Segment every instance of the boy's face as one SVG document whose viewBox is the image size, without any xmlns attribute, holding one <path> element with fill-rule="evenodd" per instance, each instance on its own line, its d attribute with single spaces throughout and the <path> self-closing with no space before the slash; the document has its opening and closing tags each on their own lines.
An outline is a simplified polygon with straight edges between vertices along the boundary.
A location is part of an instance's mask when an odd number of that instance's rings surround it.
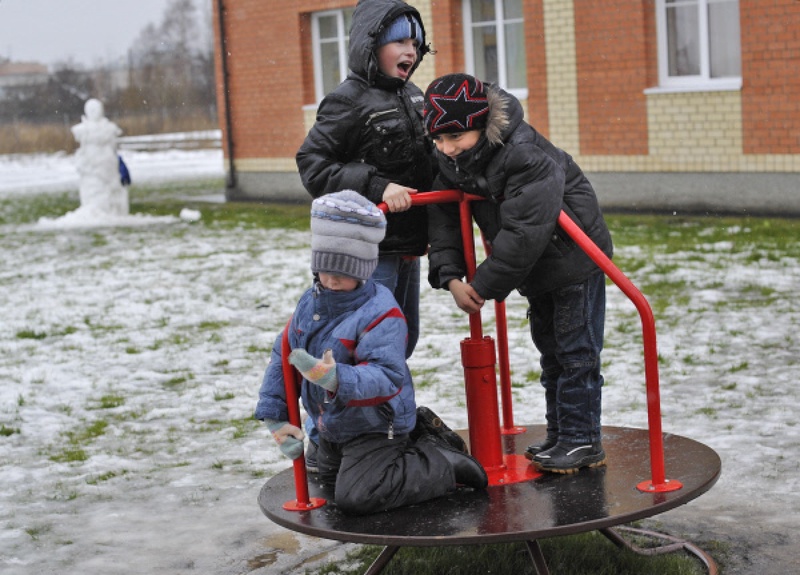
<svg viewBox="0 0 800 575">
<path fill-rule="evenodd" d="M 319 275 L 319 280 L 324 288 L 333 291 L 352 291 L 360 285 L 360 281 L 349 277 L 320 272 Z"/>
<path fill-rule="evenodd" d="M 479 141 L 482 131 L 480 130 L 470 130 L 470 131 L 442 134 L 433 137 L 434 144 L 439 152 L 449 157 L 453 158 L 473 148 Z"/>
<path fill-rule="evenodd" d="M 407 39 L 391 42 L 380 47 L 377 51 L 378 64 L 382 72 L 387 76 L 407 80 L 417 59 L 417 52 L 418 44 L 415 39 L 407 38 Z"/>
</svg>

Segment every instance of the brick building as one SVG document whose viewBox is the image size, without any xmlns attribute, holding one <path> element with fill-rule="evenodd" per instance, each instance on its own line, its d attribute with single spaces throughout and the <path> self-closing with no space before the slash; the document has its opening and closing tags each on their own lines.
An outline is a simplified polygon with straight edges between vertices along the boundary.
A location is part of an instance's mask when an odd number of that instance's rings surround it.
<svg viewBox="0 0 800 575">
<path fill-rule="evenodd" d="M 423 91 L 435 76 L 462 70 L 501 85 L 521 99 L 529 121 L 557 145 L 568 151 L 591 177 L 603 205 L 623 209 L 702 210 L 784 214 L 800 210 L 800 1 L 790 0 L 410 0 L 421 14 L 435 55 L 428 55 L 412 79 Z M 345 76 L 347 32 L 355 0 L 214 0 L 218 97 L 226 159 L 229 199 L 309 199 L 297 176 L 294 156 L 314 118 L 317 102 Z"/>
</svg>

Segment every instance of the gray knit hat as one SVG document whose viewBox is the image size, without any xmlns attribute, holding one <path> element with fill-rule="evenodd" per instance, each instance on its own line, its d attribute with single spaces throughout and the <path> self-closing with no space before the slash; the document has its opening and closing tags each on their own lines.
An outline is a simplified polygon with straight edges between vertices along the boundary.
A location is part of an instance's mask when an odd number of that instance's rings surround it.
<svg viewBox="0 0 800 575">
<path fill-rule="evenodd" d="M 311 267 L 313 273 L 321 272 L 350 277 L 359 280 L 366 280 L 372 275 L 378 263 L 378 244 L 384 239 L 386 228 L 386 219 L 382 211 L 373 203 L 353 190 L 345 190 L 319 197 L 312 202 L 311 213 L 312 248 Z"/>
</svg>

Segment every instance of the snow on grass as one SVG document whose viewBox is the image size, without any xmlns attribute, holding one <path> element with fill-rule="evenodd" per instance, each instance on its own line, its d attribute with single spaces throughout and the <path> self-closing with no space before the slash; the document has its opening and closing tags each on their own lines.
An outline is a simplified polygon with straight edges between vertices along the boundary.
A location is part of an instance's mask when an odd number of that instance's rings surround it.
<svg viewBox="0 0 800 575">
<path fill-rule="evenodd" d="M 29 224 L 1 226 L 0 310 L 0 565 L 4 573 L 276 573 L 288 571 L 298 559 L 330 544 L 297 535 L 295 552 L 265 561 L 264 554 L 285 531 L 264 518 L 255 501 L 265 479 L 289 465 L 252 413 L 270 347 L 309 281 L 309 234 L 304 231 L 221 226 L 175 218 L 160 225 L 54 229 Z M 656 312 L 664 431 L 690 437 L 713 447 L 723 458 L 723 474 L 717 486 L 684 509 L 723 521 L 745 522 L 753 509 L 771 510 L 776 518 L 799 516 L 800 395 L 797 386 L 800 266 L 796 236 L 778 248 L 752 243 L 747 227 L 729 228 L 722 241 L 712 219 L 699 225 L 672 228 L 671 239 L 684 238 L 679 246 L 640 243 L 624 229 L 615 230 L 618 264 L 650 299 Z M 459 343 L 469 333 L 466 317 L 454 307 L 449 294 L 422 286 L 422 335 L 411 363 L 420 404 L 429 405 L 453 427 L 467 426 Z M 632 304 L 614 286 L 609 286 L 605 355 L 604 424 L 647 427 L 640 320 Z M 542 423 L 544 410 L 537 355 L 530 341 L 523 298 L 513 294 L 508 301 L 509 342 L 516 424 Z M 485 333 L 494 334 L 492 306 L 483 315 Z"/>
</svg>

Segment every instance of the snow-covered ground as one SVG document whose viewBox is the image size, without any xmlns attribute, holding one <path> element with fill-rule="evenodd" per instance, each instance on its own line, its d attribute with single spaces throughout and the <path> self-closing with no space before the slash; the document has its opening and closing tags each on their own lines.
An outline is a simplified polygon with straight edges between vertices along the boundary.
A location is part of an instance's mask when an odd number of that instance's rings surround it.
<svg viewBox="0 0 800 575">
<path fill-rule="evenodd" d="M 169 149 L 156 152 L 136 150 L 123 150 L 121 154 L 132 175 L 134 185 L 147 184 L 219 177 L 223 176 L 223 158 L 221 149 L 212 149 L 195 150 Z M 58 154 L 25 154 L 0 156 L 0 197 L 21 194 L 78 190 L 79 182 L 73 155 L 60 153 Z"/>
<path fill-rule="evenodd" d="M 269 348 L 308 283 L 309 233 L 297 231 L 217 228 L 177 217 L 150 225 L 93 227 L 1 226 L 0 312 L 0 571 L 5 574 L 94 573 L 226 574 L 298 572 L 304 559 L 339 545 L 286 531 L 265 519 L 255 501 L 266 478 L 288 466 L 266 431 L 250 418 Z M 729 241 L 714 241 L 689 252 L 663 254 L 628 273 L 635 284 L 658 277 L 686 283 L 681 298 L 657 311 L 664 431 L 691 437 L 714 448 L 723 458 L 723 474 L 715 488 L 687 505 L 657 517 L 662 527 L 739 545 L 745 533 L 759 541 L 749 552 L 758 572 L 794 573 L 784 550 L 797 550 L 800 521 L 800 390 L 797 386 L 800 262 L 790 257 L 763 257 L 731 250 Z M 422 336 L 411 362 L 421 404 L 430 406 L 455 428 L 467 426 L 458 341 L 468 334 L 467 322 L 447 294 L 422 287 Z M 608 425 L 647 427 L 639 319 L 632 304 L 613 286 L 609 291 L 603 422 Z M 537 358 L 528 335 L 523 300 L 517 296 L 507 300 L 516 423 L 541 423 L 543 395 L 536 380 Z M 0 157 L 0 198 L 78 189 L 70 156 Z M 126 152 L 134 183 L 223 176 L 220 151 Z M 730 242 L 747 237 L 747 228 L 729 229 Z M 637 247 L 625 247 L 619 259 L 642 257 Z M 491 334 L 491 313 L 484 313 L 487 332 Z"/>
</svg>

